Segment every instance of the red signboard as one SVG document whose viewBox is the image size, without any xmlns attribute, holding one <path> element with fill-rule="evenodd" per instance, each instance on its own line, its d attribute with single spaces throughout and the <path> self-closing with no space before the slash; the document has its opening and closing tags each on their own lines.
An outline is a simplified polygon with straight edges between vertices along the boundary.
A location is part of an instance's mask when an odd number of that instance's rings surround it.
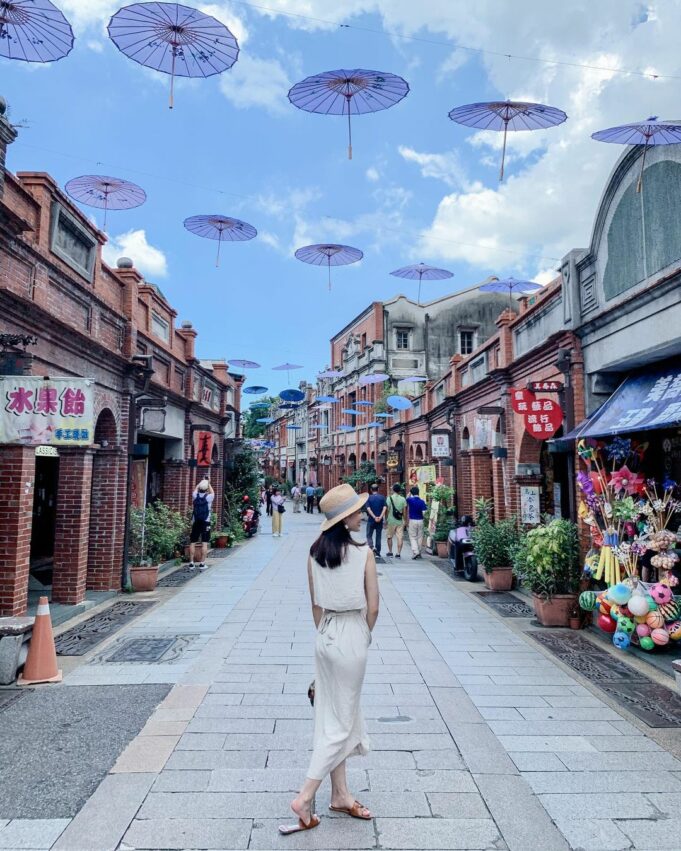
<svg viewBox="0 0 681 851">
<path fill-rule="evenodd" d="M 511 398 L 511 405 L 515 413 L 523 414 L 528 412 L 530 403 L 535 399 L 534 394 L 528 390 L 523 388 L 511 388 L 510 392 Z"/>
<path fill-rule="evenodd" d="M 213 437 L 213 433 L 208 431 L 201 431 L 196 434 L 196 445 L 195 447 L 196 461 L 198 467 L 206 467 L 210 466 L 212 458 Z"/>
<path fill-rule="evenodd" d="M 511 404 L 514 411 L 524 416 L 525 430 L 538 440 L 544 440 L 553 437 L 562 424 L 563 418 L 563 412 L 558 403 L 550 399 L 536 397 L 529 389 L 511 388 Z M 542 392 L 556 392 L 562 388 L 561 382 L 531 382 L 529 386 L 535 387 Z M 547 386 L 546 391 L 542 388 L 544 384 L 553 386 Z"/>
</svg>

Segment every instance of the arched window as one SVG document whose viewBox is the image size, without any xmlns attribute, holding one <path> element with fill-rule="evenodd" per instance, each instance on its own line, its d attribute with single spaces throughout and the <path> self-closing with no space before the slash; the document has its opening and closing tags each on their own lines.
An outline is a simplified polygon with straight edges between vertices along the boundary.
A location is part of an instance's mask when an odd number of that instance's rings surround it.
<svg viewBox="0 0 681 851">
<path fill-rule="evenodd" d="M 466 451 L 470 449 L 470 435 L 468 427 L 464 427 L 461 436 L 461 450 Z"/>
</svg>

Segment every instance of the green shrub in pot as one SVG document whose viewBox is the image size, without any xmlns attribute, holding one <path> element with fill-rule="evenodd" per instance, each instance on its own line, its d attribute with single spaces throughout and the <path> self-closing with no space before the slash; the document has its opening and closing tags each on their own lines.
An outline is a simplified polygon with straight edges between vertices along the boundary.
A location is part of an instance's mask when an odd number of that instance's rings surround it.
<svg viewBox="0 0 681 851">
<path fill-rule="evenodd" d="M 576 524 L 566 519 L 554 519 L 527 531 L 522 537 L 514 553 L 514 567 L 519 579 L 535 594 L 548 601 L 556 594 L 572 594 L 578 591 L 581 572 L 578 531 Z"/>
<path fill-rule="evenodd" d="M 508 567 L 512 565 L 514 549 L 518 546 L 519 536 L 515 516 L 493 523 L 483 514 L 479 514 L 478 524 L 473 530 L 472 537 L 475 553 L 479 564 L 483 566 L 486 573 L 492 572 L 495 568 Z"/>
</svg>

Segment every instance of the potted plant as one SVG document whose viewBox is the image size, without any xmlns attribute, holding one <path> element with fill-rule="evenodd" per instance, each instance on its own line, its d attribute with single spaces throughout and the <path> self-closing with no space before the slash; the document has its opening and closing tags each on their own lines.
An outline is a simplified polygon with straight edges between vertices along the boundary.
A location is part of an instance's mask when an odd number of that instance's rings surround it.
<svg viewBox="0 0 681 851">
<path fill-rule="evenodd" d="M 479 512 L 477 525 L 473 531 L 473 538 L 474 550 L 479 564 L 483 567 L 485 584 L 490 589 L 496 591 L 509 591 L 512 586 L 513 576 L 512 553 L 517 544 L 519 535 L 517 528 L 515 517 L 511 517 L 495 523 L 490 522 L 488 514 Z"/>
<path fill-rule="evenodd" d="M 174 511 L 160 501 L 148 505 L 145 510 L 132 508 L 130 518 L 130 574 L 133 591 L 137 592 L 154 590 L 158 580 L 159 565 L 171 558 L 184 532 L 185 520 L 179 512 Z"/>
<path fill-rule="evenodd" d="M 434 535 L 434 541 L 436 545 L 438 558 L 448 558 L 448 539 L 452 524 L 452 518 L 450 513 L 445 508 L 442 504 L 438 513 Z"/>
<path fill-rule="evenodd" d="M 232 543 L 232 536 L 228 530 L 222 530 L 212 534 L 212 543 L 214 547 L 221 549 L 230 547 Z"/>
<path fill-rule="evenodd" d="M 539 621 L 545 626 L 568 626 L 572 612 L 576 605 L 581 572 L 578 531 L 576 524 L 566 519 L 548 519 L 541 525 L 530 530 L 524 535 L 515 551 L 514 564 L 519 577 L 532 593 L 535 612 Z"/>
</svg>

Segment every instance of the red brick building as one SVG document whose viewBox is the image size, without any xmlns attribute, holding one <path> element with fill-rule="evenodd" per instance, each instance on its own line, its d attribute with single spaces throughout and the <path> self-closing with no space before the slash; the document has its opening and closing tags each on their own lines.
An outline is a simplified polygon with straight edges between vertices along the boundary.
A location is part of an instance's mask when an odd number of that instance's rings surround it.
<svg viewBox="0 0 681 851">
<path fill-rule="evenodd" d="M 209 469 L 216 493 L 222 493 L 225 447 L 238 433 L 240 379 L 230 376 L 226 363 L 199 361 L 195 354 L 196 332 L 189 322 L 174 328 L 176 314 L 156 286 L 145 281 L 128 260 L 120 261 L 116 270 L 103 263 L 100 251 L 107 238 L 69 201 L 49 175 L 40 173 L 11 174 L 4 169 L 5 150 L 16 134 L 4 116 L 0 114 L 0 332 L 3 344 L 0 366 L 3 395 L 1 412 L 19 414 L 19 402 L 23 400 L 22 417 L 33 416 L 30 429 L 15 433 L 0 430 L 0 615 L 26 612 L 30 584 L 34 590 L 48 588 L 54 601 L 69 604 L 81 603 L 87 591 L 120 589 L 125 535 L 128 464 L 134 450 L 148 459 L 148 498 L 160 498 L 176 509 L 186 511 L 197 476 L 204 474 L 195 455 L 201 437 L 211 456 L 201 462 Z M 81 408 L 70 407 L 82 427 L 53 429 L 51 424 L 60 404 L 57 397 L 60 379 Z"/>
</svg>

